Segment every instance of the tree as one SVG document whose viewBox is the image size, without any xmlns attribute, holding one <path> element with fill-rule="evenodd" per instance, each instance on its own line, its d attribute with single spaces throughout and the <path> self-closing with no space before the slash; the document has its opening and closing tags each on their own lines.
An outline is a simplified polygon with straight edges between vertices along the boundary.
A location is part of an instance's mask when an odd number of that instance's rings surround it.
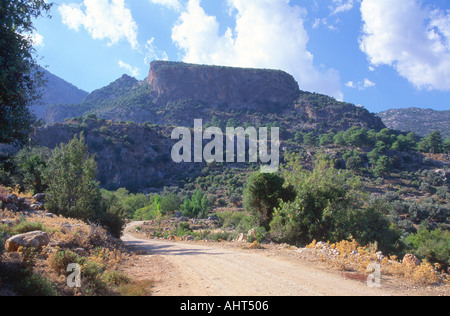
<svg viewBox="0 0 450 316">
<path fill-rule="evenodd" d="M 438 131 L 434 131 L 424 138 L 419 142 L 418 147 L 419 151 L 424 152 L 434 153 L 434 154 L 438 153 L 442 153 L 444 150 L 444 145 L 442 137 L 440 132 Z"/>
<path fill-rule="evenodd" d="M 279 206 L 281 200 L 288 202 L 294 198 L 294 193 L 291 187 L 285 188 L 284 185 L 284 178 L 276 174 L 268 174 L 256 172 L 249 177 L 244 193 L 244 208 L 255 218 L 258 225 L 268 229 L 272 220 L 274 209 Z"/>
<path fill-rule="evenodd" d="M 206 193 L 200 190 L 197 190 L 190 199 L 187 196 L 182 207 L 184 212 L 182 212 L 183 216 L 195 218 L 206 218 L 210 210 L 210 202 Z"/>
<path fill-rule="evenodd" d="M 319 140 L 319 145 L 321 146 L 325 146 L 330 145 L 334 143 L 334 138 L 335 134 L 333 133 L 327 133 L 329 134 L 324 134 L 320 135 Z"/>
<path fill-rule="evenodd" d="M 103 226 L 117 238 L 121 235 L 125 222 L 125 209 L 114 194 L 106 191 L 101 192 L 98 184 L 95 179 L 97 172 L 97 165 L 93 156 L 89 154 L 87 145 L 85 142 L 83 133 L 78 138 L 77 134 L 68 144 L 62 144 L 54 150 L 48 164 L 44 177 L 45 183 L 48 187 L 47 194 L 46 209 L 52 213 L 66 217 L 96 222 Z"/>
<path fill-rule="evenodd" d="M 433 153 L 442 153 L 443 151 L 443 140 L 440 132 L 438 131 L 434 131 L 428 136 L 430 148 L 430 151 Z"/>
<path fill-rule="evenodd" d="M 348 158 L 346 161 L 346 168 L 353 171 L 357 172 L 361 171 L 361 169 L 363 166 L 363 160 L 359 154 L 360 153 L 355 153 L 349 157 Z"/>
<path fill-rule="evenodd" d="M 0 125 L 0 143 L 11 143 L 16 142 L 20 144 L 26 143 L 31 132 L 36 124 L 36 118 L 30 111 L 29 107 L 31 103 L 39 99 L 39 88 L 43 85 L 42 75 L 33 56 L 34 50 L 31 36 L 34 30 L 32 19 L 49 12 L 52 5 L 43 0 L 1 0 L 0 5 Z"/>
<path fill-rule="evenodd" d="M 20 151 L 16 156 L 14 160 L 17 167 L 17 181 L 23 188 L 23 189 L 31 191 L 33 194 L 42 193 L 47 189 L 43 179 L 51 153 L 49 149 L 45 148 L 36 147 L 31 149 L 25 148 Z"/>
<path fill-rule="evenodd" d="M 358 147 L 362 147 L 368 144 L 369 139 L 367 130 L 365 128 L 353 127 L 343 133 L 345 134 L 343 136 L 345 141 L 347 144 Z"/>
<path fill-rule="evenodd" d="M 302 245 L 309 244 L 314 240 L 336 242 L 353 239 L 364 245 L 377 241 L 382 251 L 391 250 L 401 236 L 391 227 L 390 223 L 378 207 L 370 205 L 366 206 L 367 197 L 362 190 L 361 179 L 348 171 L 343 172 L 334 168 L 334 162 L 322 157 L 317 158 L 314 163 L 314 167 L 312 171 L 303 168 L 298 157 L 290 156 L 282 171 L 286 181 L 285 185 L 293 185 L 296 195 L 295 199 L 288 202 L 282 202 L 275 211 L 273 220 L 270 225 L 272 236 L 274 240 Z"/>
<path fill-rule="evenodd" d="M 344 138 L 344 132 L 339 132 L 334 136 L 333 140 L 335 145 L 340 146 L 345 146 L 346 144 L 346 142 Z"/>
<path fill-rule="evenodd" d="M 450 154 L 450 139 L 447 139 L 444 143 L 443 147 L 445 152 L 449 154 Z"/>
<path fill-rule="evenodd" d="M 309 132 L 311 133 L 304 134 L 303 139 L 304 144 L 312 146 L 316 146 L 318 143 L 318 139 L 313 132 Z"/>
<path fill-rule="evenodd" d="M 375 165 L 374 171 L 373 171 L 375 176 L 380 177 L 384 175 L 389 174 L 391 171 L 391 161 L 389 157 L 383 155 L 382 157 L 381 155 Z"/>
<path fill-rule="evenodd" d="M 316 240 L 340 241 L 349 237 L 345 228 L 341 229 L 336 228 L 350 225 L 351 221 L 348 217 L 356 201 L 356 189 L 360 187 L 360 180 L 350 172 L 340 172 L 334 168 L 334 162 L 321 157 L 316 160 L 313 172 L 303 168 L 298 157 L 287 157 L 287 163 L 283 170 L 283 174 L 286 180 L 286 185 L 290 185 L 294 188 L 296 195 L 292 201 L 282 202 L 275 211 L 273 220 L 270 225 L 272 235 L 276 240 L 298 244 L 306 244 Z"/>
<path fill-rule="evenodd" d="M 93 157 L 89 154 L 87 145 L 84 140 L 84 136 L 82 133 L 79 138 L 76 136 L 67 144 L 62 144 L 58 147 L 54 149 L 52 157 L 49 162 L 46 175 L 46 183 L 48 186 L 46 207 L 48 211 L 56 214 L 78 219 L 90 220 L 96 218 L 96 213 L 100 210 L 101 196 L 100 190 L 96 181 L 97 165 Z"/>
<path fill-rule="evenodd" d="M 399 135 L 397 138 L 397 140 L 393 143 L 392 148 L 392 150 L 394 150 L 406 152 L 414 150 L 416 143 L 413 139 L 414 139 L 412 135 L 410 136 Z"/>
</svg>

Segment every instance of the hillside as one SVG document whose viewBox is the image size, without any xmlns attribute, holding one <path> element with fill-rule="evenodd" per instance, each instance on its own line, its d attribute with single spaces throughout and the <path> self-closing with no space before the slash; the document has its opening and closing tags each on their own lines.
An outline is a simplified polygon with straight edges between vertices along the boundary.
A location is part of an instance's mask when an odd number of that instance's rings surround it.
<svg viewBox="0 0 450 316">
<path fill-rule="evenodd" d="M 90 151 L 96 155 L 98 167 L 98 179 L 103 187 L 114 189 L 125 187 L 133 191 L 144 188 L 161 188 L 165 186 L 177 185 L 179 181 L 194 171 L 201 167 L 196 164 L 175 164 L 170 157 L 171 148 L 174 143 L 170 137 L 171 129 L 162 126 L 142 125 L 107 121 L 89 117 L 81 120 L 73 119 L 63 124 L 59 123 L 40 129 L 32 139 L 35 144 L 53 149 L 63 143 L 67 143 L 77 134 L 84 133 Z"/>
<path fill-rule="evenodd" d="M 149 295 L 151 283 L 148 279 L 140 282 L 133 281 L 126 272 L 128 266 L 136 264 L 136 257 L 126 249 L 120 240 L 113 237 L 103 228 L 94 224 L 49 213 L 44 206 L 46 195 L 42 194 L 35 195 L 21 194 L 11 189 L 0 186 L 0 200 L 8 200 L 8 206 L 0 210 L 0 296 L 106 296 Z M 69 288 L 67 268 L 68 263 L 77 263 L 83 266 L 80 288 Z"/>
<path fill-rule="evenodd" d="M 44 75 L 45 85 L 41 92 L 42 96 L 40 100 L 36 104 L 32 105 L 31 109 L 36 115 L 39 119 L 48 117 L 47 111 L 50 106 L 56 104 L 77 104 L 82 102 L 83 100 L 89 93 L 82 90 L 53 74 L 41 67 L 40 70 Z"/>
<path fill-rule="evenodd" d="M 409 108 L 403 109 L 394 109 L 383 112 L 377 114 L 388 128 L 399 130 L 405 132 L 414 132 L 421 136 L 425 136 L 436 130 L 439 130 L 444 138 L 450 138 L 450 110 L 444 111 L 437 111 L 429 109 Z"/>
<path fill-rule="evenodd" d="M 79 104 L 73 105 L 53 105 L 45 118 L 48 123 L 63 122 L 65 119 L 88 114 L 96 114 L 98 118 L 139 123 L 148 122 L 152 124 L 165 125 L 192 126 L 194 119 L 202 119 L 206 122 L 214 121 L 225 126 L 229 123 L 244 125 L 262 126 L 275 124 L 284 129 L 283 131 L 292 135 L 299 131 L 327 131 L 331 129 L 345 130 L 352 126 L 358 126 L 379 130 L 385 127 L 380 119 L 363 108 L 350 104 L 337 101 L 327 96 L 301 91 L 292 76 L 282 71 L 259 69 L 250 69 L 197 65 L 158 61 L 151 64 L 148 78 L 141 82 L 125 75 L 111 84 L 92 93 Z"/>
</svg>

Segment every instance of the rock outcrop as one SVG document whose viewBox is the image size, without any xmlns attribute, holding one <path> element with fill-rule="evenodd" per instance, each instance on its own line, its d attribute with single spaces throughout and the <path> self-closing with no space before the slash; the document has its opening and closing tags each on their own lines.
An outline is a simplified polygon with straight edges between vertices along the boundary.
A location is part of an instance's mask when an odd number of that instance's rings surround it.
<svg viewBox="0 0 450 316">
<path fill-rule="evenodd" d="M 164 104 L 186 100 L 190 100 L 216 107 L 223 109 L 253 109 L 270 112 L 274 109 L 291 105 L 297 100 L 300 94 L 299 86 L 292 76 L 282 71 L 259 69 L 250 69 L 226 67 L 197 65 L 174 62 L 156 61 L 151 63 L 149 76 L 146 81 L 150 84 L 155 94 L 155 104 Z"/>
</svg>

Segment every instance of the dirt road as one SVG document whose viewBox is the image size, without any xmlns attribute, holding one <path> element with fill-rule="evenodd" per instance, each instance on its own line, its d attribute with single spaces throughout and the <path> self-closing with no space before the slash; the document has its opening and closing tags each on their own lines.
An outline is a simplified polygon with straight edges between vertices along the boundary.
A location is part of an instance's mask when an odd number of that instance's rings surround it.
<svg viewBox="0 0 450 316">
<path fill-rule="evenodd" d="M 138 267 L 141 276 L 148 274 L 154 277 L 156 268 L 160 276 L 153 294 L 168 296 L 312 296 L 361 296 L 370 295 L 379 296 L 400 294 L 385 288 L 370 288 L 363 282 L 346 279 L 338 273 L 315 267 L 306 262 L 288 260 L 274 256 L 269 256 L 262 253 L 249 252 L 243 250 L 193 244 L 164 242 L 140 239 L 127 232 L 122 239 L 128 247 L 148 253 L 143 264 Z M 133 223 L 128 228 L 134 226 L 139 223 Z"/>
</svg>

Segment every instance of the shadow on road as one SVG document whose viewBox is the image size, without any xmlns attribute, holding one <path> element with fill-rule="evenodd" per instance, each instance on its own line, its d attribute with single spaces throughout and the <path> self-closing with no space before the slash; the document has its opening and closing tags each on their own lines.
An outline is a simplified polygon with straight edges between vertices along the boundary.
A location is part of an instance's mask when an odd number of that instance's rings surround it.
<svg viewBox="0 0 450 316">
<path fill-rule="evenodd" d="M 144 241 L 124 241 L 125 246 L 130 250 L 135 252 L 140 251 L 145 252 L 150 255 L 166 255 L 179 256 L 202 255 L 224 255 L 224 253 L 220 253 L 209 251 L 206 249 L 196 249 L 195 247 L 191 248 L 182 249 L 173 245 L 165 243 L 157 244 L 159 243 L 151 243 Z M 189 246 L 188 244 L 184 246 Z"/>
</svg>

